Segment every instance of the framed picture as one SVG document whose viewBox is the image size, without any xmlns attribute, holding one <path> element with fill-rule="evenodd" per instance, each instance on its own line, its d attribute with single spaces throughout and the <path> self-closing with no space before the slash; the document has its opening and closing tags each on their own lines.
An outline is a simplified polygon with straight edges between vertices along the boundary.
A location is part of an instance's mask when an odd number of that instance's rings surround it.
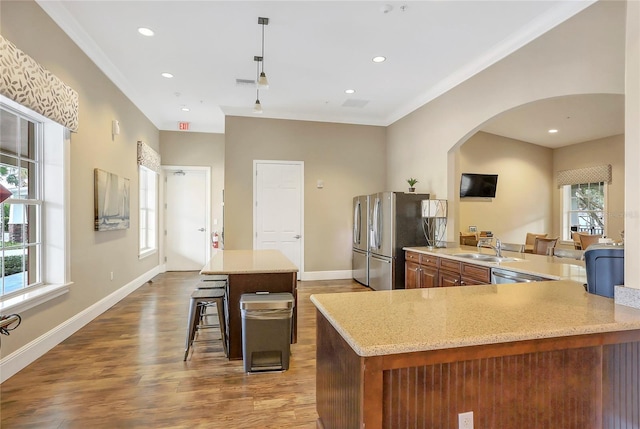
<svg viewBox="0 0 640 429">
<path fill-rule="evenodd" d="M 130 186 L 129 179 L 123 178 L 115 174 L 104 171 L 96 168 L 94 171 L 94 207 L 95 231 L 103 231 L 128 229 L 130 224 Z"/>
</svg>

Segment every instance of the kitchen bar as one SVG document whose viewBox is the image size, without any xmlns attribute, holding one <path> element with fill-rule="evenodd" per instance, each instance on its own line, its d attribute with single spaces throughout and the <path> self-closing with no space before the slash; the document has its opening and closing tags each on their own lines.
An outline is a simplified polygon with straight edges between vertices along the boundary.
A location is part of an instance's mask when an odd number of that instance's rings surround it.
<svg viewBox="0 0 640 429">
<path fill-rule="evenodd" d="M 458 414 L 473 411 L 475 428 L 601 428 L 605 416 L 620 413 L 628 398 L 639 398 L 640 373 L 634 369 L 635 356 L 640 352 L 640 310 L 614 304 L 613 300 L 587 293 L 580 282 L 561 280 L 541 282 L 316 295 L 310 297 L 317 308 L 317 409 L 320 428 L 365 428 L 370 429 L 416 427 L 457 428 Z M 626 417 L 632 422 L 638 419 L 637 413 Z"/>
<path fill-rule="evenodd" d="M 272 293 L 285 292 L 290 293 L 296 298 L 298 268 L 278 250 L 271 250 L 217 250 L 200 272 L 202 276 L 223 274 L 228 276 L 227 291 L 227 324 L 228 332 L 227 336 L 229 355 L 229 359 L 242 359 L 242 324 L 240 306 L 240 298 L 242 294 L 260 292 L 268 292 Z M 297 306 L 295 300 L 292 324 L 292 342 L 296 343 L 297 333 Z"/>
</svg>

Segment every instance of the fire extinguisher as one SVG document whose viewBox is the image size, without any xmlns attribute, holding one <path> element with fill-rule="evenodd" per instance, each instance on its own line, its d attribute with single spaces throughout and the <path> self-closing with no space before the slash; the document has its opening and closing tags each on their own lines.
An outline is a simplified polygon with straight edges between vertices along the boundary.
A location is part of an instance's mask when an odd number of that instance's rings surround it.
<svg viewBox="0 0 640 429">
<path fill-rule="evenodd" d="M 219 246 L 219 237 L 217 231 L 212 233 L 212 247 L 214 248 L 218 248 Z"/>
</svg>

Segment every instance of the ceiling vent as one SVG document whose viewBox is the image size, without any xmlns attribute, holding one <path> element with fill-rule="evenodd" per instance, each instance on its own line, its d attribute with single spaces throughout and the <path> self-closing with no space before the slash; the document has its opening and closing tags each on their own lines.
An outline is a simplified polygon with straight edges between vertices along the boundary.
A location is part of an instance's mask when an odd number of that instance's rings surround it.
<svg viewBox="0 0 640 429">
<path fill-rule="evenodd" d="M 366 106 L 369 102 L 369 100 L 351 99 L 347 99 L 342 105 L 342 107 L 347 107 L 362 108 Z"/>
<path fill-rule="evenodd" d="M 256 81 L 252 79 L 236 79 L 236 85 L 239 86 L 251 86 L 255 87 L 256 85 Z"/>
</svg>

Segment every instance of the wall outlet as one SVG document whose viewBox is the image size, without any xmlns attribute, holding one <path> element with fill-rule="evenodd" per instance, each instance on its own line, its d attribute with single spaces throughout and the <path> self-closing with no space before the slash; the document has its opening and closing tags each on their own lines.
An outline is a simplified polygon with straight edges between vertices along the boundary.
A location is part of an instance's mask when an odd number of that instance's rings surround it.
<svg viewBox="0 0 640 429">
<path fill-rule="evenodd" d="M 458 415 L 458 429 L 473 429 L 474 425 L 473 424 L 473 413 L 471 410 L 470 412 L 460 413 Z"/>
</svg>

